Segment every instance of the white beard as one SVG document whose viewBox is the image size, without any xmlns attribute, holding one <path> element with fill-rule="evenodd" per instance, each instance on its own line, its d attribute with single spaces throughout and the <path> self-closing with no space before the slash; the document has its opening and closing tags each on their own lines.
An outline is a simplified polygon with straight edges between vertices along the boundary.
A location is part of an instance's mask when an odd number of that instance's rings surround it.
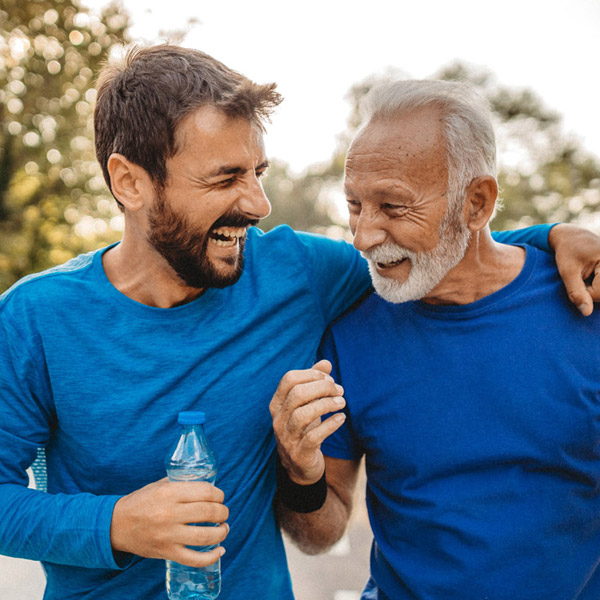
<svg viewBox="0 0 600 600">
<path fill-rule="evenodd" d="M 455 267 L 463 258 L 467 249 L 471 234 L 467 226 L 457 214 L 453 219 L 448 212 L 440 224 L 439 243 L 433 250 L 422 252 L 413 252 L 391 242 L 386 242 L 368 251 L 360 253 L 367 259 L 373 285 L 378 295 L 387 301 L 393 303 L 400 303 L 421 299 L 437 286 L 451 269 Z M 411 268 L 408 278 L 403 282 L 397 281 L 391 277 L 386 277 L 377 272 L 376 263 L 386 263 L 401 259 L 406 257 L 411 261 Z"/>
</svg>

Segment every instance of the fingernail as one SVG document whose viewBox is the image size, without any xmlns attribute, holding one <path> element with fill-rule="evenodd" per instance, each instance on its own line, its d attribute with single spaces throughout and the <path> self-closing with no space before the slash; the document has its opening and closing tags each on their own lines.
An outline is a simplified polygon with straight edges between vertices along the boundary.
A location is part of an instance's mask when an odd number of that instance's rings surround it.
<svg viewBox="0 0 600 600">
<path fill-rule="evenodd" d="M 225 553 L 226 551 L 224 547 L 222 546 L 218 547 L 220 548 L 220 557 L 222 557 Z"/>
<path fill-rule="evenodd" d="M 587 310 L 587 305 L 582 303 L 582 304 L 577 305 L 578 310 L 584 315 Z"/>
<path fill-rule="evenodd" d="M 334 415 L 333 419 L 338 422 L 343 422 L 346 418 L 346 417 L 344 413 L 336 413 L 338 414 Z"/>
<path fill-rule="evenodd" d="M 334 403 L 339 406 L 343 406 L 345 405 L 345 401 L 343 397 L 341 397 L 337 396 L 339 397 L 334 397 Z"/>
<path fill-rule="evenodd" d="M 339 394 L 342 395 L 344 390 L 342 386 L 338 384 L 336 384 L 336 388 Z"/>
</svg>

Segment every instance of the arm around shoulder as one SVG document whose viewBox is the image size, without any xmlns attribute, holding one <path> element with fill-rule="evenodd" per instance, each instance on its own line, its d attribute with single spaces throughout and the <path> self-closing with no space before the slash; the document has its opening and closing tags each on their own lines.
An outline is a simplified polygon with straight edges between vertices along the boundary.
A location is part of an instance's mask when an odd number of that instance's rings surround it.
<svg viewBox="0 0 600 600">
<path fill-rule="evenodd" d="M 493 233 L 494 239 L 501 243 L 528 243 L 541 249 L 554 252 L 558 270 L 563 281 L 570 300 L 585 317 L 593 312 L 595 302 L 600 301 L 600 237 L 581 227 L 571 224 L 560 224 L 539 225 L 524 229 L 497 233 Z"/>
</svg>

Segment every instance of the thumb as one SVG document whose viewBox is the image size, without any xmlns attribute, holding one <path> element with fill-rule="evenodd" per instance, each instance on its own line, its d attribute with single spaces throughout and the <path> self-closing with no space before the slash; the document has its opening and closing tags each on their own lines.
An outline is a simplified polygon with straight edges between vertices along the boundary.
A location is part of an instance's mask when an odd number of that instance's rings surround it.
<svg viewBox="0 0 600 600">
<path fill-rule="evenodd" d="M 587 290 L 590 294 L 593 301 L 596 302 L 600 302 L 600 261 L 595 266 L 595 267 L 591 284 L 588 283 Z"/>
<path fill-rule="evenodd" d="M 563 281 L 570 301 L 576 306 L 583 316 L 589 316 L 593 310 L 593 299 L 580 273 L 575 272 L 571 274 L 563 273 Z"/>
</svg>

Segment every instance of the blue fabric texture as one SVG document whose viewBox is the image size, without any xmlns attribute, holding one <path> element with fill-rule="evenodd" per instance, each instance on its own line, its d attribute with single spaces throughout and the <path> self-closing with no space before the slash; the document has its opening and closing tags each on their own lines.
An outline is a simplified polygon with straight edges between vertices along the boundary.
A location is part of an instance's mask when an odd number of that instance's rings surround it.
<svg viewBox="0 0 600 600">
<path fill-rule="evenodd" d="M 371 284 L 365 263 L 351 245 L 281 227 L 266 234 L 251 228 L 246 245 L 244 274 L 234 286 L 208 290 L 194 302 L 167 310 L 141 305 L 118 292 L 109 282 L 102 267 L 102 251 L 81 256 L 60 267 L 22 280 L 0 298 L 0 553 L 43 561 L 48 577 L 45 599 L 166 600 L 164 561 L 112 553 L 109 535 L 113 506 L 120 497 L 165 476 L 164 458 L 178 435 L 177 412 L 201 409 L 207 416 L 206 433 L 220 463 L 216 485 L 224 490 L 231 528 L 222 562 L 222 600 L 285 600 L 293 597 L 282 541 L 271 506 L 275 488 L 275 449 L 268 403 L 285 371 L 311 366 L 326 325 L 366 291 Z M 27 472 L 40 446 L 46 448 L 48 494 L 27 488 Z"/>
<path fill-rule="evenodd" d="M 357 459 L 364 455 L 367 473 L 367 504 L 374 535 L 371 557 L 372 578 L 362 598 L 438 600 L 598 600 L 600 591 L 600 309 L 584 319 L 569 302 L 551 256 L 530 247 L 521 274 L 506 287 L 472 304 L 444 306 L 415 302 L 393 305 L 372 294 L 330 328 L 319 354 L 333 361 L 335 379 L 344 386 L 348 417 L 344 426 L 323 444 L 324 454 L 341 459 Z"/>
</svg>

